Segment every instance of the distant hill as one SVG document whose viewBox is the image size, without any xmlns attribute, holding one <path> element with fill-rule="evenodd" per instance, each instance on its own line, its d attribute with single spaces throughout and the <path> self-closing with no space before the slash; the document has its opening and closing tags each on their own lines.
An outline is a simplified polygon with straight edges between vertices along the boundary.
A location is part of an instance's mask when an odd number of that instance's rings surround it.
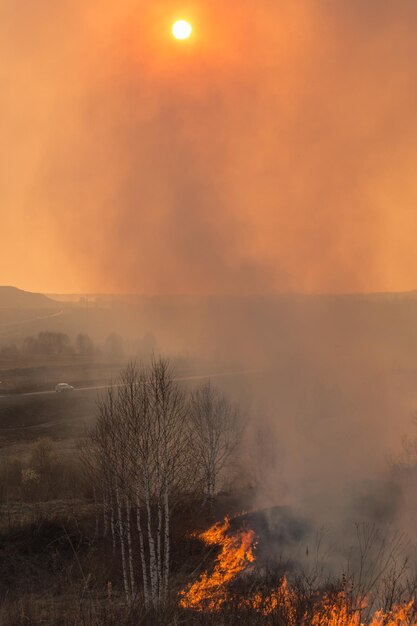
<svg viewBox="0 0 417 626">
<path fill-rule="evenodd" d="M 53 300 L 40 293 L 32 293 L 10 286 L 0 286 L 0 309 L 39 309 L 56 308 L 58 304 Z"/>
</svg>

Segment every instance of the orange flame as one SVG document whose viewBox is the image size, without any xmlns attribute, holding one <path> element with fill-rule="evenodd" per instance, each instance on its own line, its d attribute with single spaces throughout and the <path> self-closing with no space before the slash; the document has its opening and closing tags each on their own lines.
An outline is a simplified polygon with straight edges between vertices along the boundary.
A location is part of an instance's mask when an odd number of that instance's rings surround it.
<svg viewBox="0 0 417 626">
<path fill-rule="evenodd" d="M 327 597 L 323 599 L 321 605 L 317 610 L 311 621 L 311 626 L 366 626 L 361 620 L 361 612 L 367 607 L 365 602 L 359 603 L 357 608 L 350 606 L 346 600 L 345 594 L 341 593 L 332 601 Z M 410 601 L 409 603 L 394 607 L 390 612 L 376 611 L 367 622 L 368 626 L 417 626 L 416 620 L 413 616 L 414 612 L 414 602 Z"/>
<path fill-rule="evenodd" d="M 203 573 L 198 580 L 189 586 L 187 590 L 181 592 L 180 607 L 185 608 L 213 611 L 219 610 L 228 597 L 227 586 L 237 575 L 246 569 L 248 565 L 254 561 L 253 551 L 255 543 L 255 535 L 252 530 L 244 531 L 239 531 L 231 537 L 228 533 L 230 529 L 230 521 L 227 516 L 223 523 L 218 523 L 206 531 L 200 534 L 199 538 L 207 545 L 220 546 L 221 550 L 217 558 L 212 574 Z"/>
<path fill-rule="evenodd" d="M 317 609 L 311 621 L 312 626 L 361 626 L 361 611 L 366 606 L 364 602 L 360 602 L 357 609 L 349 605 L 345 593 L 341 592 L 331 599 L 327 595 L 322 599 L 321 604 Z"/>
<path fill-rule="evenodd" d="M 259 593 L 252 598 L 245 602 L 245 606 L 253 609 L 266 616 L 269 615 L 278 609 L 285 615 L 285 623 L 289 626 L 295 626 L 296 622 L 296 602 L 297 598 L 295 592 L 289 588 L 286 577 L 284 577 L 278 589 L 266 596 Z"/>
<path fill-rule="evenodd" d="M 360 621 L 367 602 L 363 599 L 352 603 L 349 599 L 349 594 L 341 592 L 333 596 L 325 596 L 318 600 L 313 615 L 297 616 L 297 604 L 299 600 L 296 592 L 290 588 L 285 576 L 277 589 L 268 594 L 257 593 L 251 597 L 242 599 L 239 607 L 253 610 L 265 617 L 279 611 L 287 626 L 295 626 L 299 623 L 304 625 L 317 626 L 373 626 L 417 626 L 416 612 L 413 601 L 395 607 L 389 612 L 377 611 L 364 622 Z M 230 521 L 227 516 L 223 523 L 217 523 L 206 531 L 197 535 L 206 545 L 219 546 L 221 550 L 216 560 L 212 573 L 203 573 L 200 578 L 181 592 L 179 604 L 182 608 L 213 612 L 219 611 L 230 598 L 228 587 L 229 583 L 254 562 L 255 534 L 252 530 L 238 531 L 232 536 L 230 532 Z"/>
</svg>

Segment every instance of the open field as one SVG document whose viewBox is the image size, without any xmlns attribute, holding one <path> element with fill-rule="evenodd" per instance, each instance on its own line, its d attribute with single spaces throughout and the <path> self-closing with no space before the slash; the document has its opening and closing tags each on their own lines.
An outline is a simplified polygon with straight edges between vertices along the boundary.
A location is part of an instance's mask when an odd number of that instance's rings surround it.
<svg viewBox="0 0 417 626">
<path fill-rule="evenodd" d="M 53 358 L 21 359 L 14 362 L 6 361 L 0 362 L 0 375 L 1 379 L 0 392 L 0 398 L 5 395 L 54 391 L 56 384 L 61 381 L 69 383 L 75 387 L 88 386 L 95 386 L 106 383 L 117 376 L 121 366 L 121 362 L 113 363 L 103 359 L 87 359 L 82 357 L 74 356 L 75 357 Z"/>
<path fill-rule="evenodd" d="M 83 435 L 84 429 L 93 423 L 96 411 L 97 391 L 92 391 L 81 393 L 76 391 L 70 394 L 53 394 L 44 396 L 26 397 L 12 396 L 0 399 L 0 445 L 4 452 L 12 452 L 21 454 L 26 444 L 30 443 L 43 436 L 47 436 L 58 442 L 61 450 L 71 448 L 75 440 Z"/>
<path fill-rule="evenodd" d="M 130 359 L 147 360 L 143 340 L 148 332 L 157 339 L 152 343 L 172 355 L 176 379 L 187 393 L 209 379 L 231 400 L 239 402 L 245 430 L 238 455 L 230 463 L 211 512 L 199 502 L 186 502 L 178 517 L 179 530 L 174 529 L 172 548 L 173 580 L 172 617 L 187 623 L 205 623 L 203 615 L 178 611 L 178 593 L 185 581 L 193 578 L 209 562 L 212 568 L 218 548 L 205 549 L 190 537 L 196 528 L 205 528 L 227 514 L 251 511 L 230 524 L 230 538 L 250 527 L 261 573 L 270 565 L 270 554 L 291 573 L 287 551 L 297 554 L 294 562 L 304 567 L 315 540 L 311 534 L 325 522 L 337 536 L 337 543 L 331 544 L 332 558 L 344 563 L 345 549 L 341 540 L 351 542 L 356 520 L 389 525 L 395 522 L 400 532 L 410 531 L 414 489 L 390 479 L 388 459 L 401 453 L 401 437 L 414 434 L 413 417 L 417 404 L 416 299 L 383 298 L 299 298 L 290 296 L 272 299 L 219 298 L 113 299 L 88 308 L 76 302 L 49 318 L 26 311 L 22 317 L 5 316 L 1 346 L 16 344 L 18 350 L 0 358 L 0 453 L 3 476 L 0 512 L 5 569 L 10 568 L 10 580 L 26 589 L 17 612 L 36 625 L 48 618 L 53 625 L 68 606 L 77 604 L 77 610 L 104 611 L 104 617 L 86 618 L 85 624 L 104 624 L 113 610 L 127 625 L 115 608 L 123 609 L 123 579 L 119 548 L 113 549 L 108 532 L 103 538 L 105 510 L 101 479 L 95 482 L 88 478 L 80 461 L 80 441 L 97 417 L 97 398 Z M 67 334 L 71 345 L 70 353 L 52 355 L 24 352 L 24 338 L 46 331 Z M 123 355 L 113 359 L 106 351 L 106 336 L 120 327 L 123 331 Z M 88 332 L 98 350 L 86 357 L 76 352 L 76 336 Z M 265 524 L 257 512 L 275 505 L 288 512 Z M 245 575 L 235 579 L 239 595 L 251 592 L 245 586 L 253 574 L 251 567 Z M 58 394 L 54 391 L 57 382 L 66 382 L 76 387 L 72 393 Z M 42 466 L 42 449 L 50 463 L 48 471 L 33 469 Z M 155 624 L 151 617 L 136 615 L 135 622 Z M 233 624 L 234 612 L 222 616 L 223 622 Z M 110 607 L 107 588 L 109 580 L 114 584 Z M 44 604 L 40 598 L 45 587 L 51 592 Z M 254 612 L 250 624 L 263 623 Z M 209 623 L 217 626 L 216 615 L 208 616 Z M 294 518 L 291 511 L 302 510 L 302 516 Z"/>
<path fill-rule="evenodd" d="M 109 363 L 97 360 L 93 361 L 73 357 L 69 359 L 36 359 L 26 363 L 21 361 L 1 370 L 0 401 L 0 447 L 6 452 L 18 455 L 23 454 L 27 444 L 43 436 L 49 436 L 58 442 L 61 449 L 73 449 L 74 438 L 79 438 L 94 418 L 98 392 L 97 387 L 105 386 L 112 378 L 116 378 L 121 364 Z M 66 382 L 76 387 L 90 387 L 82 391 L 75 391 L 70 394 L 56 394 L 55 385 L 59 382 Z"/>
<path fill-rule="evenodd" d="M 84 436 L 86 429 L 93 424 L 97 414 L 97 400 L 111 382 L 117 381 L 122 363 L 91 362 L 82 364 L 78 361 L 74 363 L 47 365 L 16 368 L 2 371 L 4 382 L 0 397 L 0 449 L 3 454 L 20 457 L 24 457 L 27 453 L 29 444 L 41 437 L 47 436 L 53 439 L 61 453 L 72 454 L 80 438 Z M 251 377 L 251 373 L 220 371 L 207 372 L 181 372 L 177 379 L 185 386 L 192 386 L 207 380 L 220 381 L 223 385 L 243 379 Z M 73 392 L 57 394 L 54 389 L 58 381 L 64 381 L 76 387 Z"/>
</svg>

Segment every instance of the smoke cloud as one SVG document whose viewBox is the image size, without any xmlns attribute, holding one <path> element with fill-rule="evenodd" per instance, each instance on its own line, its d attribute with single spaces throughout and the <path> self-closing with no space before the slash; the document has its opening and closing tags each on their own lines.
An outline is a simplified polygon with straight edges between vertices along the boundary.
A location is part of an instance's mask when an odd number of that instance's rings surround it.
<svg viewBox="0 0 417 626">
<path fill-rule="evenodd" d="M 2 210 L 0 282 L 46 291 L 95 291 L 162 293 L 260 293 L 282 291 L 354 291 L 403 290 L 415 288 L 416 187 L 414 169 L 417 134 L 417 86 L 413 62 L 417 54 L 417 7 L 414 0 L 311 2 L 265 0 L 236 2 L 99 1 L 2 0 L 0 4 L 0 72 L 3 86 L 0 103 L 3 146 L 0 171 Z M 170 25 L 176 17 L 187 17 L 193 22 L 195 37 L 185 45 L 170 39 Z"/>
</svg>

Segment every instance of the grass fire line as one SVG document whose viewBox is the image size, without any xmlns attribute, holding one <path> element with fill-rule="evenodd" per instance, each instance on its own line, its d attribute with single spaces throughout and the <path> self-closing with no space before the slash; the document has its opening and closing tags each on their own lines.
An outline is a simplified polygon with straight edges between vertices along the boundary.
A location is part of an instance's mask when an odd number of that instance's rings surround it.
<svg viewBox="0 0 417 626">
<path fill-rule="evenodd" d="M 254 610 L 266 617 L 278 612 L 285 617 L 285 623 L 289 626 L 307 625 L 316 626 L 417 626 L 417 618 L 414 601 L 405 602 L 389 611 L 378 610 L 368 617 L 364 618 L 368 604 L 367 598 L 352 598 L 348 591 L 342 591 L 332 594 L 326 594 L 316 598 L 313 614 L 300 616 L 299 611 L 300 602 L 297 591 L 291 588 L 285 575 L 281 580 L 277 588 L 268 593 L 255 593 L 238 601 L 238 606 L 242 609 Z M 203 572 L 198 579 L 180 592 L 179 606 L 184 609 L 188 609 L 200 612 L 217 612 L 222 610 L 232 598 L 230 591 L 230 583 L 254 564 L 257 538 L 253 529 L 239 530 L 233 533 L 228 515 L 223 522 L 218 522 L 207 530 L 196 535 L 206 546 L 218 546 L 220 550 L 211 573 Z"/>
</svg>

